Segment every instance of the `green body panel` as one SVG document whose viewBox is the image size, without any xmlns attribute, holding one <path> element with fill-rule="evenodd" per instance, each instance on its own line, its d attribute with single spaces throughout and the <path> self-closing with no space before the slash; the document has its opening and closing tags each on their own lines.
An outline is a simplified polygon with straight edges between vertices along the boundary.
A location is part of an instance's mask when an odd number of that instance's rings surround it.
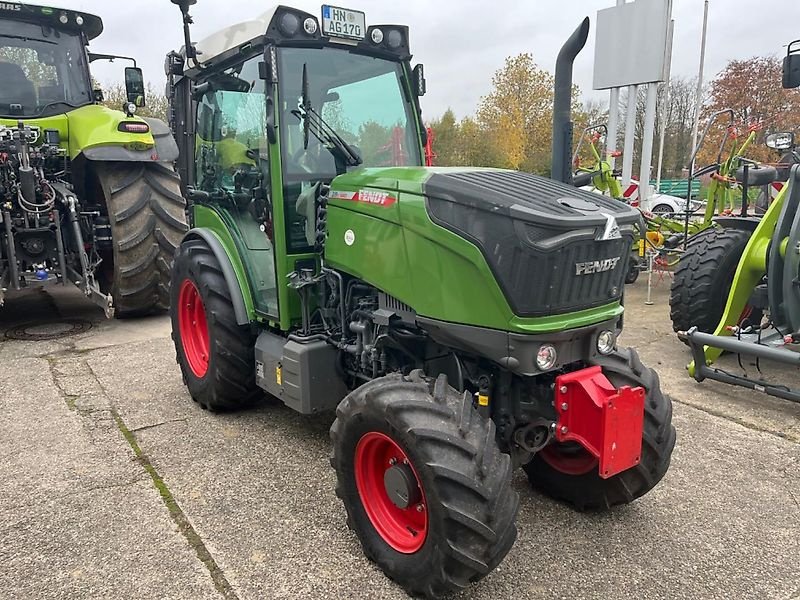
<svg viewBox="0 0 800 600">
<path fill-rule="evenodd" d="M 735 274 L 733 282 L 722 317 L 713 335 L 722 336 L 730 336 L 732 331 L 728 328 L 737 325 L 754 289 L 767 272 L 767 256 L 769 245 L 790 186 L 785 185 L 769 207 L 756 228 L 744 250 Z M 723 353 L 719 348 L 704 346 L 706 363 L 710 365 Z M 695 366 L 693 362 L 688 365 L 688 369 L 691 376 L 695 375 Z M 778 251 L 785 252 L 785 243 L 782 243 Z"/>
<path fill-rule="evenodd" d="M 410 306 L 421 316 L 439 320 L 528 334 L 556 331 L 597 323 L 622 314 L 622 307 L 617 303 L 578 312 L 533 318 L 521 318 L 514 314 L 479 248 L 468 240 L 434 223 L 428 215 L 422 185 L 434 173 L 460 172 L 466 169 L 407 167 L 362 169 L 337 177 L 331 185 L 332 193 L 381 190 L 397 201 L 382 204 L 334 198 L 329 199 L 325 256 L 326 264 L 364 280 Z"/>
<path fill-rule="evenodd" d="M 136 121 L 144 123 L 145 121 L 139 117 L 127 117 L 123 112 L 110 109 L 101 105 L 91 104 L 57 115 L 35 119 L 0 119 L 0 125 L 12 127 L 22 120 L 29 125 L 44 129 L 58 129 L 61 140 L 61 146 L 68 151 L 69 158 L 73 160 L 86 149 L 105 146 L 122 146 L 132 150 L 143 150 L 153 148 L 155 144 L 152 133 L 136 134 L 118 131 L 119 123 L 123 121 Z"/>
<path fill-rule="evenodd" d="M 272 262 L 272 252 L 267 239 L 254 220 L 250 219 L 252 228 L 246 217 L 218 207 L 213 208 L 202 205 L 193 205 L 194 228 L 203 228 L 213 233 L 225 249 L 235 273 L 242 293 L 248 317 L 251 321 L 264 320 L 274 315 L 275 310 L 270 310 L 268 292 L 265 288 L 270 284 L 263 271 L 264 264 Z M 264 239 L 258 243 L 259 237 Z"/>
</svg>

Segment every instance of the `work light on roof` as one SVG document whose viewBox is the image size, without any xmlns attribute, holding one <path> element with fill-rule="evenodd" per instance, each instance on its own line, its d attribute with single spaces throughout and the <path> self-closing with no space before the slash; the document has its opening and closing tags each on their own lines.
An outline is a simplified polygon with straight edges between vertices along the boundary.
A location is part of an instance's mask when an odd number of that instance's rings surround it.
<svg viewBox="0 0 800 600">
<path fill-rule="evenodd" d="M 75 20 L 77 25 L 80 26 L 81 26 L 84 24 L 84 20 L 82 16 L 81 15 L 77 15 Z"/>
<path fill-rule="evenodd" d="M 298 16 L 292 13 L 286 12 L 281 17 L 279 21 L 279 28 L 283 34 L 289 37 L 293 37 L 298 33 L 300 26 L 300 20 Z"/>
<path fill-rule="evenodd" d="M 399 49 L 403 42 L 403 36 L 399 30 L 394 29 L 390 30 L 387 36 L 387 44 L 390 48 L 395 49 Z"/>
<path fill-rule="evenodd" d="M 309 17 L 304 20 L 303 25 L 305 32 L 310 35 L 314 35 L 317 31 L 318 27 L 316 19 Z"/>
<path fill-rule="evenodd" d="M 69 19 L 66 13 L 62 13 L 59 17 L 59 21 L 63 24 L 67 24 Z"/>
<path fill-rule="evenodd" d="M 371 31 L 371 39 L 374 44 L 381 44 L 384 38 L 383 30 L 376 28 Z"/>
</svg>

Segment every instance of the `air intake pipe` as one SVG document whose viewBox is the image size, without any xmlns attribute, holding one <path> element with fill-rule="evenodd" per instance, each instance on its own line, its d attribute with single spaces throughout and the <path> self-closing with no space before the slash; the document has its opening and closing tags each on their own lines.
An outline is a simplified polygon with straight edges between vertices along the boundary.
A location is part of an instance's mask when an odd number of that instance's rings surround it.
<svg viewBox="0 0 800 600">
<path fill-rule="evenodd" d="M 585 45 L 589 31 L 589 19 L 587 16 L 561 48 L 556 61 L 553 115 L 553 122 L 551 178 L 568 184 L 572 184 L 571 158 L 572 146 L 573 124 L 571 119 L 572 71 L 575 58 Z"/>
</svg>

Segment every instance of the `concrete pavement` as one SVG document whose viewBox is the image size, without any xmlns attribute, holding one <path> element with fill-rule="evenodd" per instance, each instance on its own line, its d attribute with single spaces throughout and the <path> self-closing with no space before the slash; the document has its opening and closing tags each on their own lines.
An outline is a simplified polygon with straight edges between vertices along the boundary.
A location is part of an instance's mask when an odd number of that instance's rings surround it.
<svg viewBox="0 0 800 600">
<path fill-rule="evenodd" d="M 281 406 L 265 404 L 240 414 L 213 416 L 192 403 L 180 380 L 166 316 L 134 321 L 107 321 L 71 289 L 12 298 L 0 313 L 0 598 L 402 598 L 406 595 L 364 558 L 354 535 L 345 528 L 343 508 L 333 494 L 334 476 L 328 464 L 330 416 L 304 418 Z M 654 306 L 644 306 L 644 280 L 628 287 L 625 342 L 637 346 L 645 362 L 659 370 L 663 388 L 674 397 L 678 441 L 669 473 L 653 492 L 631 505 L 604 515 L 581 515 L 530 491 L 522 472 L 514 481 L 522 498 L 517 543 L 501 566 L 460 598 L 766 598 L 782 600 L 800 599 L 800 406 L 711 382 L 697 385 L 683 371 L 689 353 L 670 332 L 664 282 L 656 289 Z M 57 340 L 23 341 L 4 339 L 3 332 L 23 322 L 44 319 L 53 312 L 92 323 L 89 331 Z"/>
</svg>

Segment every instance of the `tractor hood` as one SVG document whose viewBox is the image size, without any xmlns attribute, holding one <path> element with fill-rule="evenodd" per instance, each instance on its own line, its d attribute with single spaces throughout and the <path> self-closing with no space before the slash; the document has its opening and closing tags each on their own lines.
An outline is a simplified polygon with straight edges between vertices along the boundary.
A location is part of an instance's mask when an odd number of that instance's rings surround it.
<svg viewBox="0 0 800 600">
<path fill-rule="evenodd" d="M 418 256 L 421 261 L 442 263 L 441 268 L 447 273 L 448 252 L 458 251 L 454 236 L 467 243 L 477 254 L 462 252 L 461 260 L 484 263 L 491 275 L 491 281 L 471 280 L 468 296 L 495 285 L 516 317 L 541 317 L 587 310 L 618 302 L 621 298 L 635 226 L 640 220 L 640 212 L 625 203 L 532 174 L 494 169 L 387 168 L 356 170 L 336 178 L 332 184 L 329 199 L 332 226 L 338 226 L 336 208 L 346 209 L 350 216 L 342 221 L 359 224 L 353 213 L 360 213 L 369 218 L 369 226 L 389 232 L 387 225 L 379 225 L 378 221 L 396 224 L 402 229 L 406 254 L 415 254 L 410 244 L 422 237 L 434 245 Z M 338 253 L 337 234 L 329 229 L 329 240 L 326 244 L 326 257 L 336 259 Z M 416 298 L 430 296 L 432 286 L 438 285 L 439 276 L 418 284 L 427 290 Z M 352 226 L 345 242 L 359 239 L 359 232 Z M 419 274 L 413 271 L 405 275 L 414 280 Z M 375 239 L 376 249 L 382 251 L 380 240 Z M 437 317 L 453 320 L 443 313 Z M 466 322 L 481 321 L 477 316 Z M 448 306 L 453 311 L 455 299 Z"/>
</svg>

